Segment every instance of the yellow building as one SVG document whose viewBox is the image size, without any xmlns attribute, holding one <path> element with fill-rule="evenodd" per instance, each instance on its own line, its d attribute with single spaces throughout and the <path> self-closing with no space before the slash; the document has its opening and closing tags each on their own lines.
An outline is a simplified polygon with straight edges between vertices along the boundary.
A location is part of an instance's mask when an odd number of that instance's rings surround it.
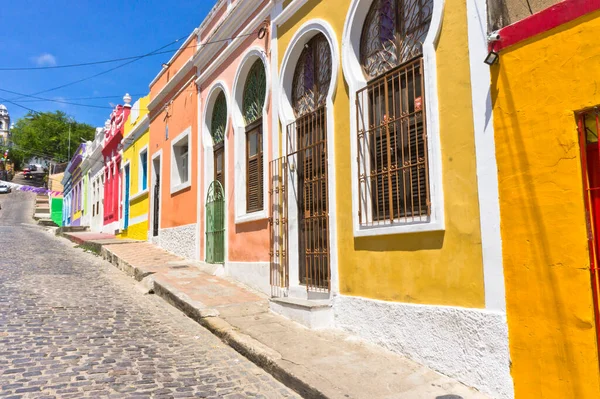
<svg viewBox="0 0 600 399">
<path fill-rule="evenodd" d="M 311 327 L 335 326 L 400 353 L 499 398 L 513 398 L 506 318 L 493 128 L 486 115 L 491 75 L 483 60 L 487 52 L 484 5 L 475 0 L 425 0 L 417 3 L 392 0 L 294 0 L 283 3 L 272 23 L 272 35 L 278 39 L 272 55 L 277 61 L 273 98 L 279 111 L 272 125 L 281 127 L 272 144 L 275 160 L 271 165 L 271 253 L 272 309 Z"/>
<path fill-rule="evenodd" d="M 502 240 L 512 372 L 516 398 L 600 398 L 597 320 L 594 315 L 598 297 L 597 269 L 599 213 L 598 190 L 600 167 L 598 145 L 598 115 L 600 99 L 596 61 L 600 59 L 600 1 L 544 0 L 544 7 L 553 6 L 498 30 L 500 41 L 491 44 L 499 54 L 499 62 L 492 67 L 492 100 L 498 171 Z M 508 14 L 514 14 L 522 5 L 517 1 L 509 1 Z M 492 15 L 492 21 L 505 21 L 503 14 Z"/>
<path fill-rule="evenodd" d="M 121 166 L 123 179 L 122 196 L 123 216 L 120 226 L 119 238 L 147 240 L 148 236 L 148 216 L 149 210 L 148 181 L 148 154 L 149 132 L 148 104 L 150 96 L 145 96 L 135 102 L 124 127 L 123 150 Z"/>
</svg>

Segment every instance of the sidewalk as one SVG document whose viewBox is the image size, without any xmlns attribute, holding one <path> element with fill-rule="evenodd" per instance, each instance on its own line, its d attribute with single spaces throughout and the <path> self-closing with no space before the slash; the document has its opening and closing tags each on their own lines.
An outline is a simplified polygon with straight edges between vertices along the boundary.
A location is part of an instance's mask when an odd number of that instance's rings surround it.
<svg viewBox="0 0 600 399">
<path fill-rule="evenodd" d="M 202 264 L 180 258 L 146 242 L 128 242 L 103 236 L 97 238 L 90 233 L 69 233 L 69 239 L 100 246 L 102 256 L 138 281 L 144 290 L 158 295 L 218 336 L 236 350 L 263 368 L 285 384 L 307 398 L 358 398 L 455 399 L 488 398 L 482 394 L 419 364 L 343 333 L 329 330 L 309 330 L 283 317 L 270 312 L 268 298 L 245 287 L 235 281 L 207 274 Z"/>
</svg>

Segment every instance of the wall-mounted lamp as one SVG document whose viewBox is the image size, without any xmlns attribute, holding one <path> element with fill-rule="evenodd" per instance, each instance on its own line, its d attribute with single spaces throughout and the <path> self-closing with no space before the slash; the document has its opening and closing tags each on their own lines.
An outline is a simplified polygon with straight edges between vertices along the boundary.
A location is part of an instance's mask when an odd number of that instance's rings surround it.
<svg viewBox="0 0 600 399">
<path fill-rule="evenodd" d="M 490 66 L 494 65 L 498 60 L 499 56 L 499 54 L 493 50 L 491 50 L 486 57 L 484 61 L 484 63 Z"/>
</svg>

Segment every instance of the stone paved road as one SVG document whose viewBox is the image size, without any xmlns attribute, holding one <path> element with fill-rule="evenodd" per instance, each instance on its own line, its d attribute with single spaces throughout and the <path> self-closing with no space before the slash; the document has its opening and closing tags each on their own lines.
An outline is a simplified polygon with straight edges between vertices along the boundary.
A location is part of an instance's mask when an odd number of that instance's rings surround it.
<svg viewBox="0 0 600 399">
<path fill-rule="evenodd" d="M 156 297 L 142 294 L 135 286 L 134 282 L 119 271 L 92 254 L 86 253 L 31 223 L 33 196 L 19 192 L 0 196 L 0 363 L 0 398 L 77 398 L 81 397 L 138 398 L 178 398 L 189 397 L 212 398 L 298 398 L 295 394 L 224 344 L 210 333 Z"/>
</svg>

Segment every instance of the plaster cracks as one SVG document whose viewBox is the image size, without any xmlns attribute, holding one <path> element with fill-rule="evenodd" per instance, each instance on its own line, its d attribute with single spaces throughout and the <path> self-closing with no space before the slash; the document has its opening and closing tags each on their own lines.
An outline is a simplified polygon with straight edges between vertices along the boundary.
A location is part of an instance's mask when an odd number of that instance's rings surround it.
<svg viewBox="0 0 600 399">
<path fill-rule="evenodd" d="M 512 382 L 509 364 L 508 333 L 505 313 L 485 310 L 451 307 L 407 304 L 380 301 L 348 296 L 336 296 L 333 308 L 336 327 L 358 336 L 394 352 L 404 355 L 441 373 L 457 379 L 468 385 L 499 398 L 506 399 L 513 398 Z"/>
</svg>

